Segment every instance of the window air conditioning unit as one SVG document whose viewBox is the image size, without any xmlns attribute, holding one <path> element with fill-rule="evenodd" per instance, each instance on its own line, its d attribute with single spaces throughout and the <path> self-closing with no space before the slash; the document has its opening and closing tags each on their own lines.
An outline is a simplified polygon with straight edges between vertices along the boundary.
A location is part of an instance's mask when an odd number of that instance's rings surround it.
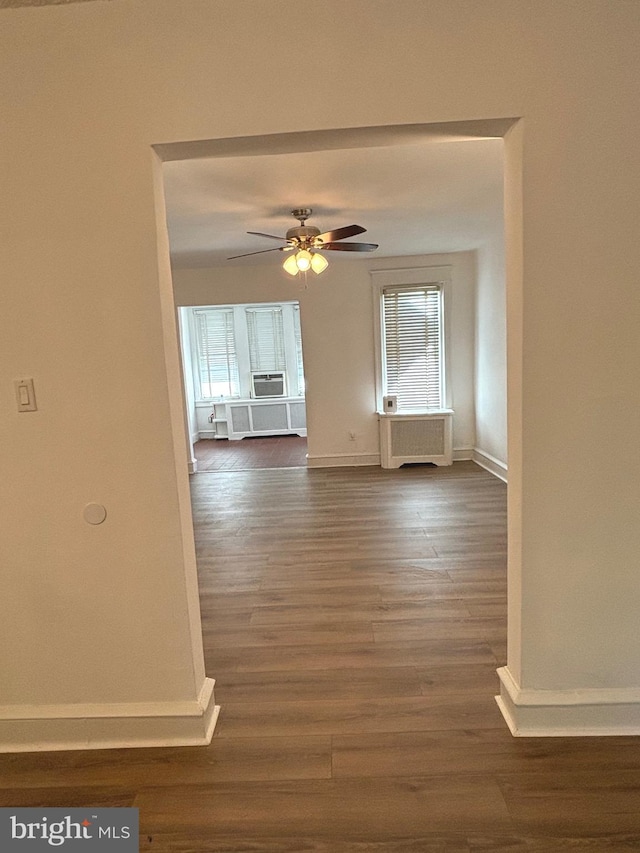
<svg viewBox="0 0 640 853">
<path fill-rule="evenodd" d="M 262 398 L 285 396 L 286 392 L 285 383 L 285 376 L 284 372 L 277 372 L 275 373 L 256 373 L 252 374 L 252 397 L 257 399 Z"/>
</svg>

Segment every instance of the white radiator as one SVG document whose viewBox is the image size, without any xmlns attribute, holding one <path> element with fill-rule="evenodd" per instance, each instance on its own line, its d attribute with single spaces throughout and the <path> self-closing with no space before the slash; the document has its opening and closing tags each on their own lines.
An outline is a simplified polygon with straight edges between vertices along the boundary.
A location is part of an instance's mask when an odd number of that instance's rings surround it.
<svg viewBox="0 0 640 853">
<path fill-rule="evenodd" d="M 236 440 L 249 436 L 259 436 L 296 434 L 306 437 L 306 412 L 304 399 L 296 398 L 288 398 L 277 400 L 272 398 L 264 400 L 249 399 L 213 403 L 213 410 L 209 419 L 211 423 L 215 423 L 215 437 Z"/>
<path fill-rule="evenodd" d="M 452 465 L 452 410 L 445 410 L 435 413 L 423 414 L 397 413 L 391 414 L 379 413 L 380 432 L 381 466 L 385 468 L 397 468 L 406 463 L 433 463 L 437 465 Z"/>
</svg>

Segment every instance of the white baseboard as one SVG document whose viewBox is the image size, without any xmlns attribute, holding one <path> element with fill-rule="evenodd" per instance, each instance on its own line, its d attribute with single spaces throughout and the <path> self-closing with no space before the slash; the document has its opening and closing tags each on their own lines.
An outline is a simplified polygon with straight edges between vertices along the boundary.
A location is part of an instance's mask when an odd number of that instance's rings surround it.
<svg viewBox="0 0 640 853">
<path fill-rule="evenodd" d="M 307 455 L 307 467 L 312 468 L 320 467 L 377 466 L 381 464 L 380 454 L 334 454 L 330 455 Z M 505 482 L 507 482 L 507 465 L 494 457 L 475 448 L 456 448 L 453 452 L 453 461 L 460 461 L 472 460 Z"/>
<path fill-rule="evenodd" d="M 506 483 L 508 480 L 507 474 L 508 470 L 506 464 L 492 455 L 474 447 L 470 458 L 479 465 Z"/>
<path fill-rule="evenodd" d="M 497 670 L 501 685 L 501 692 L 496 701 L 512 734 L 517 737 L 601 736 L 640 735 L 640 688 L 573 690 L 539 690 L 523 689 L 518 687 L 507 666 Z"/>
<path fill-rule="evenodd" d="M 454 448 L 452 455 L 453 461 L 468 461 L 473 459 L 473 448 L 469 447 L 467 448 Z"/>
<path fill-rule="evenodd" d="M 211 430 L 207 429 L 199 431 L 197 440 L 210 439 L 215 439 L 216 435 L 216 431 L 213 427 Z"/>
<path fill-rule="evenodd" d="M 189 474 L 193 474 L 197 472 L 197 460 L 192 456 L 188 463 L 188 470 Z M 190 440 L 191 446 L 190 453 L 193 454 L 193 445 L 198 441 L 200 436 L 199 432 L 191 433 Z"/>
<path fill-rule="evenodd" d="M 307 467 L 311 468 L 328 467 L 343 467 L 366 466 L 380 466 L 380 453 L 376 454 L 340 454 L 307 456 Z"/>
<path fill-rule="evenodd" d="M 180 702 L 160 702 L 121 704 L 22 706 L 0 706 L 0 753 L 119 748 L 207 745 L 211 740 L 219 712 L 214 700 L 214 680 L 206 678 L 197 700 Z"/>
</svg>

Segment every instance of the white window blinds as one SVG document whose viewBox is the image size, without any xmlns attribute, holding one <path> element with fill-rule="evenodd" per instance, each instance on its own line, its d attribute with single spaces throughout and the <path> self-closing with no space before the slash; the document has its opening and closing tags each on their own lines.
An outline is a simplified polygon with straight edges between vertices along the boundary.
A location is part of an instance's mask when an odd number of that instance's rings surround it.
<svg viewBox="0 0 640 853">
<path fill-rule="evenodd" d="M 246 313 L 250 363 L 250 370 L 255 371 L 284 371 L 286 366 L 283 316 L 281 308 L 247 308 Z"/>
<path fill-rule="evenodd" d="M 196 326 L 196 338 L 201 400 L 225 396 L 233 397 L 239 395 L 238 366 L 235 339 L 233 309 L 205 309 L 194 311 Z"/>
<path fill-rule="evenodd" d="M 397 395 L 398 409 L 418 409 L 441 408 L 443 403 L 443 371 L 442 288 L 436 284 L 412 286 L 397 286 L 384 288 L 382 292 L 383 332 L 383 355 L 384 395 Z"/>
</svg>

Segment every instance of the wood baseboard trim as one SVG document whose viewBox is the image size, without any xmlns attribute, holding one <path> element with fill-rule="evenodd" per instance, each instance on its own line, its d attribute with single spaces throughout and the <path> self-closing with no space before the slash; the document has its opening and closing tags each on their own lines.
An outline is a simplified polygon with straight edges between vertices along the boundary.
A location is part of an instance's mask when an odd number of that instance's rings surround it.
<svg viewBox="0 0 640 853">
<path fill-rule="evenodd" d="M 206 745 L 211 741 L 220 709 L 214 701 L 214 680 L 206 678 L 198 700 L 181 702 L 159 702 L 120 704 L 25 706 L 0 706 L 0 753 L 177 746 Z"/>
<path fill-rule="evenodd" d="M 511 732 L 515 737 L 624 736 L 640 734 L 640 689 L 635 688 L 575 690 L 533 690 L 519 688 L 507 666 L 497 670 L 501 685 L 500 695 L 495 697 L 499 708 Z"/>
<path fill-rule="evenodd" d="M 381 466 L 380 454 L 337 454 L 333 455 L 325 455 L 307 456 L 307 468 L 332 467 Z"/>
<path fill-rule="evenodd" d="M 472 452 L 471 459 L 483 468 L 506 483 L 508 482 L 508 469 L 505 463 L 489 454 L 475 447 Z"/>
</svg>

